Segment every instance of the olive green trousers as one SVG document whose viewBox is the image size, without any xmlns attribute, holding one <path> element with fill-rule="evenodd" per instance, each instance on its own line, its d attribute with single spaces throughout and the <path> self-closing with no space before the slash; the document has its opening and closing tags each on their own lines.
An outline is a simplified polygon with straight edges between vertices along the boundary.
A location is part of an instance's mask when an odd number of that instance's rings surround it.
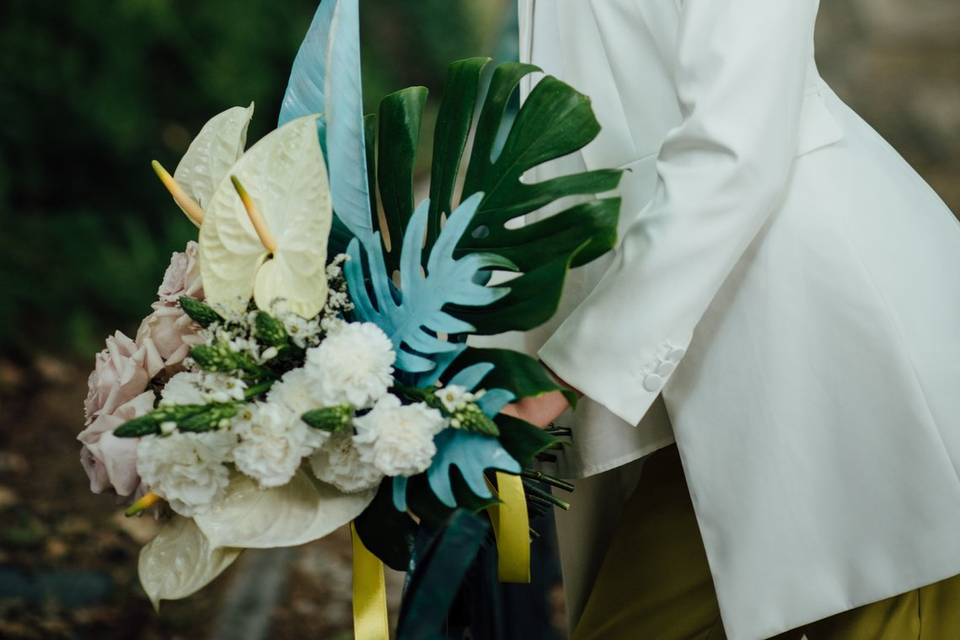
<svg viewBox="0 0 960 640">
<path fill-rule="evenodd" d="M 625 507 L 623 517 L 610 545 L 583 614 L 572 640 L 725 640 L 725 636 L 707 559 L 675 445 L 652 455 L 645 465 L 639 485 Z M 777 636 L 777 640 L 799 640 L 805 635 L 808 640 L 960 640 L 960 576 L 849 611 Z"/>
</svg>

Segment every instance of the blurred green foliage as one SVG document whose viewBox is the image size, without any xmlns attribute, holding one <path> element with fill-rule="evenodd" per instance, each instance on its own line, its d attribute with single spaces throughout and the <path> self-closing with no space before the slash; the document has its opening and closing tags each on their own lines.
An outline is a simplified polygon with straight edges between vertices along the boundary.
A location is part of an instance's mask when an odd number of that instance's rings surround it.
<svg viewBox="0 0 960 640">
<path fill-rule="evenodd" d="M 89 357 L 113 327 L 132 335 L 153 298 L 169 256 L 197 233 L 170 201 L 150 170 L 149 161 L 155 157 L 172 171 L 193 136 L 208 118 L 231 105 L 258 104 L 249 140 L 254 141 L 274 126 L 290 65 L 316 6 L 315 0 L 202 0 L 72 0 L 68 2 L 5 0 L 0 5 L 0 333 L 0 354 L 23 359 L 40 350 Z M 489 0 L 416 0 L 361 0 L 365 98 L 371 110 L 385 93 L 413 84 L 424 84 L 436 93 L 442 83 L 447 63 L 456 58 L 493 52 L 508 16 L 508 2 Z"/>
</svg>

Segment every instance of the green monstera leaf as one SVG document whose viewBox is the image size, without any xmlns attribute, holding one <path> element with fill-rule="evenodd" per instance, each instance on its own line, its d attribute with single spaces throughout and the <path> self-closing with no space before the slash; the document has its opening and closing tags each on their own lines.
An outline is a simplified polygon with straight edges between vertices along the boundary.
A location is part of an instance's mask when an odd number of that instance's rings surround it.
<svg viewBox="0 0 960 640">
<path fill-rule="evenodd" d="M 551 75 L 538 82 L 514 117 L 508 106 L 522 79 L 539 68 L 521 63 L 503 63 L 488 74 L 489 58 L 473 58 L 455 62 L 450 66 L 434 134 L 426 249 L 438 239 L 444 218 L 462 201 L 477 193 L 485 194 L 472 221 L 457 248 L 456 256 L 474 253 L 497 254 L 514 265 L 517 275 L 505 285 L 511 292 L 493 304 L 479 309 L 453 305 L 451 313 L 471 324 L 477 334 L 494 334 L 512 330 L 529 330 L 543 323 L 556 312 L 567 270 L 592 261 L 615 247 L 620 199 L 594 196 L 616 189 L 622 173 L 619 169 L 588 171 L 534 183 L 523 182 L 520 177 L 539 165 L 582 149 L 601 131 L 587 97 Z M 413 183 L 416 142 L 420 134 L 426 90 L 418 86 L 388 95 L 381 103 L 377 145 L 377 190 L 389 232 L 387 264 L 395 269 L 399 262 L 400 237 L 413 211 Z M 566 209 L 532 224 L 516 225 L 516 220 L 572 195 L 581 198 Z"/>
<path fill-rule="evenodd" d="M 517 352 L 466 348 L 467 335 L 533 329 L 555 314 L 568 270 L 598 258 L 615 246 L 619 199 L 597 197 L 616 188 L 622 175 L 620 170 L 589 171 L 532 184 L 520 179 L 534 167 L 578 151 L 596 137 L 600 129 L 587 97 L 549 75 L 539 82 L 514 117 L 509 107 L 522 79 L 538 68 L 518 63 L 501 64 L 488 74 L 489 59 L 473 58 L 451 64 L 435 129 L 429 199 L 415 206 L 414 169 L 427 94 L 423 87 L 411 87 L 384 97 L 377 116 L 367 116 L 368 147 L 367 158 L 372 209 L 383 211 L 379 250 L 367 251 L 366 269 L 357 243 L 353 243 L 346 273 L 359 318 L 379 323 L 396 340 L 399 370 L 417 375 L 416 384 L 426 386 L 438 381 L 487 390 L 480 407 L 492 417 L 512 399 L 533 396 L 560 389 L 535 360 Z M 529 425 L 510 423 L 503 439 L 448 431 L 436 437 L 437 454 L 426 476 L 428 491 L 448 509 L 464 506 L 464 493 L 457 494 L 454 480 L 462 481 L 465 491 L 480 503 L 492 497 L 483 479 L 490 468 L 519 473 L 537 452 L 556 443 L 552 438 L 532 433 Z M 562 199 L 572 202 L 571 206 L 532 224 L 517 224 L 518 219 Z M 393 482 L 394 505 L 405 512 L 408 482 L 401 477 Z M 515 274 L 494 287 L 486 286 L 493 268 Z M 483 259 L 469 270 L 455 268 L 459 261 Z M 475 289 L 498 292 L 486 298 L 471 295 Z M 462 301 L 443 293 L 460 292 Z M 399 287 L 389 286 L 398 274 Z M 423 490 L 424 482 L 410 484 Z"/>
</svg>

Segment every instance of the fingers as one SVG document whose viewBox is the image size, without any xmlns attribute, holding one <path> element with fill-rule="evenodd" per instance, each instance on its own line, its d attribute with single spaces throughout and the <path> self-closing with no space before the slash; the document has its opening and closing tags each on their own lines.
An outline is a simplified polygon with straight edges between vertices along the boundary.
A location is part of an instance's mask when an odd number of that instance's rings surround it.
<svg viewBox="0 0 960 640">
<path fill-rule="evenodd" d="M 509 404 L 504 406 L 500 413 L 516 418 L 522 419 L 521 412 L 519 408 L 516 404 Z"/>
</svg>

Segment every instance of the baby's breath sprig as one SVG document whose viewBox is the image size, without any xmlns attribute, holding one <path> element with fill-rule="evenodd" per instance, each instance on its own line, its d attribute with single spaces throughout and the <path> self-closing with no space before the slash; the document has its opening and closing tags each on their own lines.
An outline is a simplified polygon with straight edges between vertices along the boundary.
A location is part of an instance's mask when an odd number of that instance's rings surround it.
<svg viewBox="0 0 960 640">
<path fill-rule="evenodd" d="M 353 310 L 354 306 L 349 294 L 348 286 L 343 273 L 343 264 L 349 260 L 349 256 L 345 254 L 338 254 L 326 268 L 326 272 L 328 284 L 328 295 L 321 321 L 324 331 L 329 331 L 332 325 L 342 321 L 346 314 Z"/>
</svg>

